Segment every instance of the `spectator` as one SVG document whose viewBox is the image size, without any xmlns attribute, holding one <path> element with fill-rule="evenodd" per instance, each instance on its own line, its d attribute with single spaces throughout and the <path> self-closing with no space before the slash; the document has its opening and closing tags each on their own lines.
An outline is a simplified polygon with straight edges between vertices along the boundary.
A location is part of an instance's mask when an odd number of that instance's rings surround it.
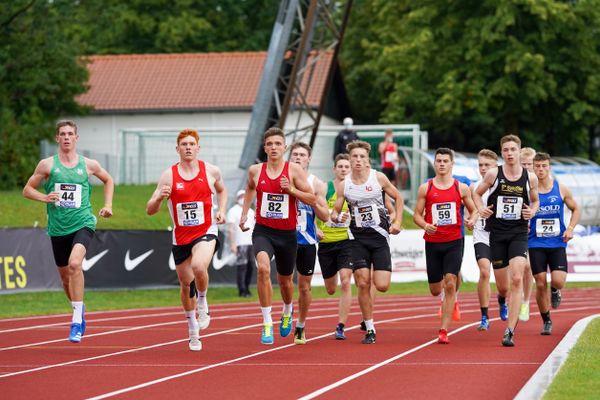
<svg viewBox="0 0 600 400">
<path fill-rule="evenodd" d="M 251 295 L 249 288 L 251 281 L 255 264 L 252 243 L 252 229 L 244 232 L 239 228 L 239 224 L 242 210 L 243 201 L 245 190 L 238 190 L 236 197 L 236 204 L 231 207 L 227 213 L 228 235 L 228 240 L 231 252 L 237 256 L 235 263 L 237 270 L 237 285 L 240 297 L 250 297 Z M 248 209 L 248 227 L 253 227 L 255 219 L 254 210 Z"/>
<path fill-rule="evenodd" d="M 346 117 L 343 121 L 344 129 L 339 132 L 335 139 L 333 158 L 335 160 L 336 155 L 343 153 L 348 153 L 346 145 L 355 140 L 359 140 L 359 137 L 356 132 L 352 130 L 353 122 L 352 118 Z"/>
<path fill-rule="evenodd" d="M 387 129 L 383 141 L 378 144 L 378 151 L 380 156 L 381 170 L 388 178 L 393 185 L 396 186 L 396 171 L 398 168 L 398 161 L 397 146 L 393 139 L 393 133 L 392 129 Z"/>
</svg>

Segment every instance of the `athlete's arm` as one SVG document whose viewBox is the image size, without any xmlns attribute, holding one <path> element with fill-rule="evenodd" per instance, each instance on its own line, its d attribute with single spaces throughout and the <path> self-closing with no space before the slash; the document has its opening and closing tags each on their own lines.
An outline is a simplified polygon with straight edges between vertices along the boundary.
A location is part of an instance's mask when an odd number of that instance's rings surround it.
<svg viewBox="0 0 600 400">
<path fill-rule="evenodd" d="M 470 189 L 467 185 L 463 183 L 459 183 L 459 189 L 460 187 L 462 201 L 467 209 L 469 214 L 469 218 L 465 220 L 465 224 L 471 231 L 476 223 L 477 217 L 477 210 L 473 201 Z"/>
<path fill-rule="evenodd" d="M 255 164 L 250 167 L 248 171 L 248 176 L 241 216 L 240 219 L 239 226 L 242 231 L 247 231 L 251 228 L 245 226 L 247 219 L 247 214 L 253 199 L 256 194 L 256 182 L 255 180 L 259 173 L 262 166 L 262 164 Z M 261 211 L 257 209 L 256 212 L 258 213 Z"/>
<path fill-rule="evenodd" d="M 211 164 L 206 163 L 207 167 L 210 168 L 211 173 L 215 179 L 214 184 L 217 200 L 218 206 L 218 210 L 215 217 L 217 224 L 221 224 L 225 223 L 225 213 L 227 201 L 227 191 L 223 181 L 220 169 L 216 166 Z"/>
<path fill-rule="evenodd" d="M 336 192 L 336 198 L 331 215 L 331 220 L 340 222 L 340 214 L 345 200 L 344 193 L 344 180 L 338 184 L 334 183 Z M 345 217 L 344 221 L 347 220 L 347 215 L 342 216 Z"/>
<path fill-rule="evenodd" d="M 282 178 L 282 189 L 291 194 L 299 200 L 308 205 L 315 207 L 316 203 L 316 197 L 310 185 L 309 185 L 305 171 L 297 164 L 289 163 L 290 178 L 292 185 L 285 185 L 284 180 L 286 178 Z"/>
<path fill-rule="evenodd" d="M 161 204 L 163 199 L 167 198 L 171 195 L 172 177 L 172 173 L 171 169 L 166 169 L 162 174 L 160 178 L 156 188 L 148 202 L 146 207 L 146 211 L 148 215 L 152 215 L 157 213 L 160 209 Z"/>
<path fill-rule="evenodd" d="M 524 219 L 529 220 L 534 217 L 539 207 L 538 182 L 538 178 L 534 173 L 528 172 L 530 189 L 529 190 L 530 204 L 528 205 L 524 204 L 523 206 L 522 215 Z"/>
<path fill-rule="evenodd" d="M 50 170 L 52 166 L 52 158 L 47 158 L 40 161 L 36 167 L 32 175 L 28 180 L 23 189 L 23 196 L 28 199 L 34 200 L 46 203 L 52 203 L 59 200 L 59 192 L 52 192 L 48 194 L 44 194 L 37 190 L 43 180 L 47 179 L 50 174 Z"/>
<path fill-rule="evenodd" d="M 316 206 L 314 207 L 316 216 L 323 222 L 327 222 L 329 219 L 329 210 L 327 205 L 326 196 L 327 186 L 324 182 L 317 178 L 315 178 L 314 184 L 315 190 L 316 202 Z"/>
<path fill-rule="evenodd" d="M 571 210 L 572 214 L 568 225 L 563 235 L 564 242 L 567 242 L 573 238 L 573 231 L 580 219 L 581 211 L 570 190 L 567 186 L 559 183 L 560 192 L 563 197 L 564 204 Z"/>
<path fill-rule="evenodd" d="M 426 204 L 427 183 L 423 183 L 425 184 L 420 185 L 418 191 L 417 199 L 415 207 L 413 216 L 413 220 L 415 224 L 423 229 L 429 234 L 433 234 L 437 231 L 437 227 L 435 225 L 427 223 L 424 218 L 424 212 Z"/>
<path fill-rule="evenodd" d="M 236 226 L 235 221 L 236 223 L 233 213 L 233 209 L 232 207 L 227 214 L 227 233 L 230 249 L 232 253 L 237 255 L 237 247 L 235 241 L 235 232 Z"/>
<path fill-rule="evenodd" d="M 113 215 L 112 208 L 113 197 L 114 191 L 114 183 L 112 178 L 110 174 L 102 167 L 98 161 L 90 159 L 85 158 L 86 166 L 88 170 L 88 174 L 94 175 L 103 182 L 104 186 L 104 204 L 99 213 L 100 217 L 108 218 Z"/>
<path fill-rule="evenodd" d="M 493 184 L 497 177 L 498 171 L 498 167 L 492 168 L 487 171 L 484 178 L 475 191 L 473 191 L 472 196 L 475 206 L 478 211 L 480 217 L 484 219 L 489 218 L 492 214 L 493 204 L 486 207 L 483 203 L 482 195 L 491 188 Z"/>
<path fill-rule="evenodd" d="M 390 228 L 390 233 L 395 234 L 399 233 L 402 228 L 402 222 L 404 203 L 403 197 L 396 187 L 390 182 L 386 175 L 381 172 L 377 172 L 377 179 L 383 190 L 388 196 L 394 200 L 395 210 L 395 217 L 392 222 Z"/>
</svg>

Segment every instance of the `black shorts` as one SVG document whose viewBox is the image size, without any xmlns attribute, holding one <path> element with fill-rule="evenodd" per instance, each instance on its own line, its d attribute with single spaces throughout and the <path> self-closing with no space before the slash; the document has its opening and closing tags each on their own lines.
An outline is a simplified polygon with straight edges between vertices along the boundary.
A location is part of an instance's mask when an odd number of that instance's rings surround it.
<svg viewBox="0 0 600 400">
<path fill-rule="evenodd" d="M 445 274 L 451 273 L 452 274 L 458 276 L 460 272 L 462 262 L 463 242 L 462 238 L 454 241 L 440 243 L 428 242 L 425 243 L 425 250 L 427 270 L 428 280 L 429 283 L 437 283 L 442 281 Z"/>
<path fill-rule="evenodd" d="M 70 234 L 63 236 L 50 236 L 55 262 L 58 267 L 64 267 L 68 266 L 70 255 L 75 244 L 82 244 L 87 250 L 95 232 L 89 228 L 85 227 Z"/>
<path fill-rule="evenodd" d="M 567 273 L 568 269 L 566 251 L 564 247 L 558 248 L 529 248 L 529 256 L 532 273 L 534 275 L 544 272 L 544 274 L 549 266 L 551 272 L 559 270 Z"/>
<path fill-rule="evenodd" d="M 363 268 L 372 268 L 375 270 L 391 271 L 391 254 L 388 240 L 379 234 L 359 237 L 355 234 L 355 239 L 350 240 L 351 254 L 352 254 L 351 259 L 353 271 Z"/>
<path fill-rule="evenodd" d="M 517 257 L 522 257 L 527 258 L 528 254 L 528 236 L 527 232 L 511 233 L 498 233 L 490 232 L 490 245 L 492 256 L 492 264 L 494 269 L 499 269 L 507 267 L 511 259 Z"/>
<path fill-rule="evenodd" d="M 262 251 L 266 252 L 270 258 L 275 257 L 276 267 L 278 274 L 285 276 L 292 275 L 296 264 L 297 248 L 297 239 L 295 230 L 285 230 L 275 229 L 261 225 L 255 225 L 252 235 L 254 253 L 255 257 Z"/>
<path fill-rule="evenodd" d="M 389 180 L 393 182 L 394 181 L 396 177 L 395 170 L 394 168 L 382 168 L 381 171 Z"/>
<path fill-rule="evenodd" d="M 352 269 L 351 262 L 352 253 L 350 240 L 343 240 L 338 242 L 324 243 L 319 243 L 318 253 L 318 257 L 323 279 L 328 279 L 336 275 L 339 270 L 343 268 L 347 268 Z"/>
<path fill-rule="evenodd" d="M 214 252 L 218 252 L 217 251 L 220 245 L 219 241 L 216 235 L 212 234 L 207 234 L 193 240 L 193 241 L 187 244 L 183 245 L 172 245 L 172 252 L 174 259 L 175 265 L 178 265 L 184 262 L 187 258 L 191 256 L 193 247 L 198 243 L 204 241 L 209 242 L 216 239 L 216 243 Z"/>
<path fill-rule="evenodd" d="M 296 264 L 296 268 L 299 274 L 305 276 L 312 276 L 314 272 L 314 268 L 316 259 L 316 255 L 317 251 L 316 245 L 298 245 L 297 251 Z"/>
<path fill-rule="evenodd" d="M 474 244 L 475 256 L 476 260 L 478 261 L 481 259 L 486 259 L 491 261 L 492 259 L 492 255 L 490 246 L 484 243 L 476 243 Z"/>
</svg>

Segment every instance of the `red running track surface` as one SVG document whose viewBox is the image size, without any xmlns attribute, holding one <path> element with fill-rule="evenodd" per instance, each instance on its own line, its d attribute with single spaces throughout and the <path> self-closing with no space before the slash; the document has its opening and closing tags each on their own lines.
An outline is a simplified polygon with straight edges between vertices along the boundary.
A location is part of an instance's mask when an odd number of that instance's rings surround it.
<svg viewBox="0 0 600 400">
<path fill-rule="evenodd" d="M 373 399 L 409 398 L 414 399 L 450 398 L 471 399 L 512 399 L 578 319 L 600 312 L 600 289 L 565 289 L 560 309 L 551 311 L 554 327 L 552 336 L 540 336 L 541 319 L 533 301 L 531 319 L 517 326 L 514 349 L 501 347 L 501 338 L 507 323 L 498 319 L 497 303 L 490 306 L 491 328 L 486 332 L 476 331 L 480 314 L 476 293 L 460 293 L 462 321 L 450 324 L 450 345 L 436 345 L 439 300 L 430 296 L 386 296 L 377 298 L 375 307 L 376 345 L 361 345 L 363 334 L 359 329 L 360 313 L 355 299 L 348 324 L 346 341 L 334 341 L 333 331 L 337 322 L 337 299 L 314 300 L 306 325 L 307 345 L 294 345 L 292 336 L 281 338 L 275 325 L 275 344 L 271 346 L 260 345 L 261 318 L 258 304 L 250 303 L 211 306 L 211 326 L 201 333 L 204 349 L 200 352 L 189 352 L 187 344 L 187 324 L 180 308 L 169 308 L 87 313 L 88 328 L 81 344 L 67 342 L 69 319 L 67 315 L 0 320 L 0 392 L 5 399 L 48 398 L 54 399 L 107 398 L 183 399 L 192 396 L 204 399 L 368 398 Z M 274 320 L 279 318 L 279 305 L 275 305 Z"/>
</svg>

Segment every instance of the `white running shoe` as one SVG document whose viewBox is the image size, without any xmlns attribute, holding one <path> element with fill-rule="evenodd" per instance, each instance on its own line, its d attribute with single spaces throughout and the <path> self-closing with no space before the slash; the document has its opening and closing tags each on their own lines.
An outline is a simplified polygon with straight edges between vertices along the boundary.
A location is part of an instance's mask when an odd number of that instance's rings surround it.
<svg viewBox="0 0 600 400">
<path fill-rule="evenodd" d="M 205 329 L 209 326 L 210 322 L 210 313 L 207 312 L 207 307 L 204 306 L 204 304 L 198 303 L 198 319 L 199 327 L 201 330 Z"/>
<path fill-rule="evenodd" d="M 189 341 L 189 349 L 192 351 L 201 351 L 202 349 L 202 343 L 201 343 L 199 335 L 195 333 L 190 332 Z"/>
</svg>

